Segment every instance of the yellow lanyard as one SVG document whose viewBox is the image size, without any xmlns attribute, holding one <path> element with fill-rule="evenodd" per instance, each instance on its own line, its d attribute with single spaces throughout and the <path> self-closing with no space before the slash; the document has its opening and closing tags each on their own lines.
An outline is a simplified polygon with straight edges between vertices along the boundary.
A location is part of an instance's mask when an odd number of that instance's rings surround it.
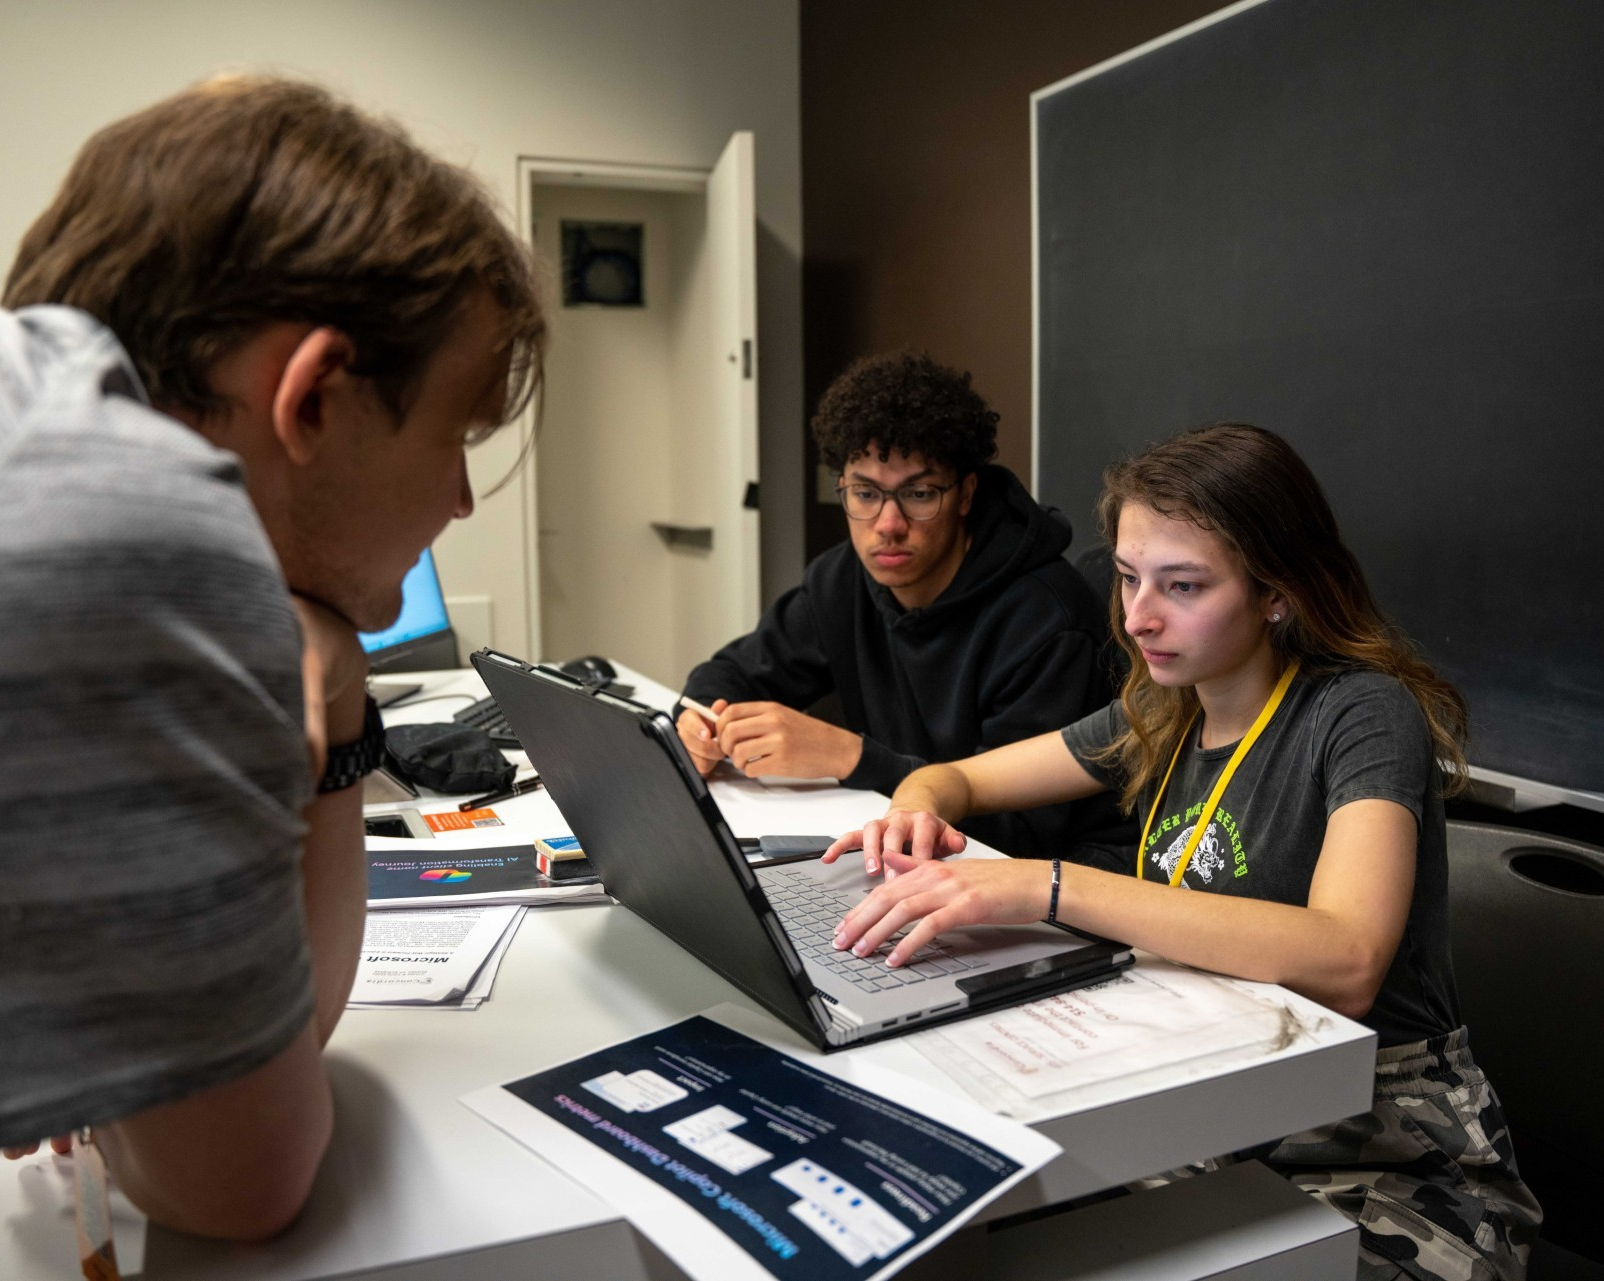
<svg viewBox="0 0 1604 1281">
<path fill-rule="evenodd" d="M 1178 886 L 1201 839 L 1208 827 L 1228 785 L 1241 762 L 1275 714 L 1299 668 L 1299 664 L 1295 661 L 1285 670 L 1251 728 L 1239 743 L 1211 792 L 1187 842 L 1170 880 L 1171 887 Z M 1199 713 L 1195 712 L 1184 730 L 1146 820 L 1137 852 L 1137 877 L 1143 880 L 1149 833 L 1175 767 Z"/>
</svg>

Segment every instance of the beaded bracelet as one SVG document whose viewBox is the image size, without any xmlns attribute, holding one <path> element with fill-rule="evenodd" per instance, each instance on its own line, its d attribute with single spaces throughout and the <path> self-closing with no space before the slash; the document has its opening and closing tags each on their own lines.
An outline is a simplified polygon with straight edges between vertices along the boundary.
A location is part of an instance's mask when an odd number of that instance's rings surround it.
<svg viewBox="0 0 1604 1281">
<path fill-rule="evenodd" d="M 1060 888 L 1061 866 L 1059 858 L 1051 859 L 1052 873 L 1052 879 L 1049 909 L 1046 919 L 1049 924 L 1056 924 L 1056 918 Z"/>
</svg>

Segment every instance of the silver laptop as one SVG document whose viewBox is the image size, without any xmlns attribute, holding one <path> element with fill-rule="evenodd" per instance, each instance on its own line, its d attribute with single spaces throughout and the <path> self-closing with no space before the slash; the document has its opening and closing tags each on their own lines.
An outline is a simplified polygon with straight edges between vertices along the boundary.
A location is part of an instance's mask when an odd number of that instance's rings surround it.
<svg viewBox="0 0 1604 1281">
<path fill-rule="evenodd" d="M 471 659 L 529 755 L 611 895 L 824 1049 L 838 1048 L 1100 981 L 1132 961 L 1129 948 L 1044 924 L 966 928 L 948 932 L 903 968 L 886 967 L 884 953 L 860 959 L 830 946 L 841 915 L 878 883 L 854 857 L 826 866 L 815 860 L 751 867 L 665 713 L 585 686 L 568 676 L 485 649 Z"/>
</svg>

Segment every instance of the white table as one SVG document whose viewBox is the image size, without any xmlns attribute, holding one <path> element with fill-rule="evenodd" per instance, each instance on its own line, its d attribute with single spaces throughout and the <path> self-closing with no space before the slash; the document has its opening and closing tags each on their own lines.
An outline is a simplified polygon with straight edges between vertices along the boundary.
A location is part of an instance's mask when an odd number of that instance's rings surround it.
<svg viewBox="0 0 1604 1281">
<path fill-rule="evenodd" d="M 255 1247 L 220 1246 L 150 1229 L 144 1275 L 152 1278 L 299 1281 L 360 1275 L 373 1281 L 465 1281 L 516 1276 L 671 1277 L 681 1274 L 604 1204 L 459 1105 L 458 1096 L 487 1084 L 506 1081 L 728 1001 L 756 1009 L 750 999 L 623 907 L 544 907 L 528 914 L 501 968 L 492 999 L 472 1014 L 414 1009 L 346 1012 L 327 1052 L 337 1102 L 335 1135 L 304 1216 L 282 1237 Z M 1370 1108 L 1374 1033 L 1335 1015 L 1298 1047 L 1213 1071 L 1172 1065 L 1087 1090 L 1067 1111 L 1037 1126 L 1065 1148 L 1060 1158 L 985 1212 L 989 1219 L 1060 1203 L 1194 1160 L 1237 1149 Z M 1258 1167 L 1251 1166 L 1070 1213 L 1003 1232 L 963 1232 L 904 1275 L 951 1275 L 978 1268 L 1027 1276 L 1208 1276 L 1268 1255 L 1268 1261 L 1230 1275 L 1352 1276 L 1354 1236 L 1348 1223 Z M 844 830 L 873 814 L 881 798 L 836 788 L 768 787 L 738 779 L 714 786 L 735 834 Z M 15 1171 L 0 1170 L 0 1277 L 20 1281 L 76 1275 L 71 1228 L 30 1205 Z M 908 1045 L 894 1041 L 847 1051 L 953 1092 L 958 1088 Z M 542 791 L 496 807 L 510 816 L 516 806 L 545 830 L 567 830 Z M 424 719 L 446 719 L 455 705 L 443 701 L 419 707 Z M 645 701 L 673 695 L 640 682 Z M 473 689 L 472 675 L 451 677 L 454 688 Z M 775 1020 L 776 1038 L 802 1044 Z"/>
</svg>

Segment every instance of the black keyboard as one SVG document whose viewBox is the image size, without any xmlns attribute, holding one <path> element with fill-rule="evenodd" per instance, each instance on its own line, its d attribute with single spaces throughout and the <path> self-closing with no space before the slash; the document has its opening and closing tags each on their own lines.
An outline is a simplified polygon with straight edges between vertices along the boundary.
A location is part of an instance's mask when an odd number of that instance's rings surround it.
<svg viewBox="0 0 1604 1281">
<path fill-rule="evenodd" d="M 485 697 L 454 713 L 452 720 L 484 730 L 497 746 L 508 749 L 521 750 L 521 744 L 509 725 L 493 697 Z"/>
<path fill-rule="evenodd" d="M 493 697 L 485 697 L 452 714 L 454 721 L 482 729 L 488 734 L 494 744 L 505 749 L 522 750 L 522 745 L 506 720 Z M 612 681 L 600 687 L 607 692 L 626 699 L 634 693 L 634 686 Z"/>
</svg>

